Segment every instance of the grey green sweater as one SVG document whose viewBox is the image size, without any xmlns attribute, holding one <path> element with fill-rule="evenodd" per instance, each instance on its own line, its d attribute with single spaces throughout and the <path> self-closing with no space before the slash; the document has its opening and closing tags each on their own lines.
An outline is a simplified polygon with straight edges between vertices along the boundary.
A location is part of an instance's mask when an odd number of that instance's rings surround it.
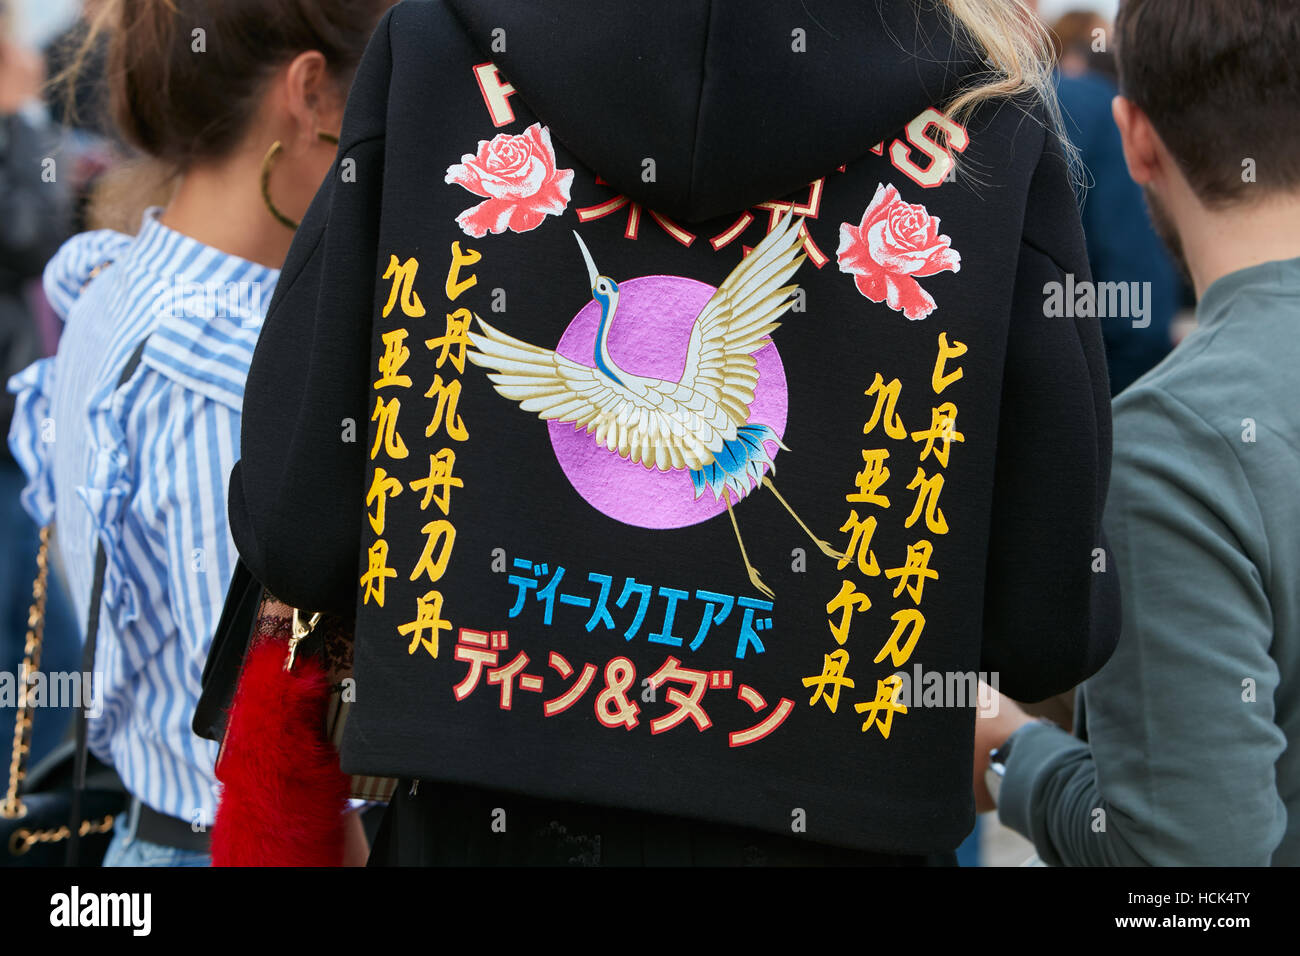
<svg viewBox="0 0 1300 956">
<path fill-rule="evenodd" d="M 1247 268 L 1212 283 L 1198 307 L 1199 328 L 1165 360 L 1121 395 L 1114 404 L 1114 462 L 1105 523 L 1122 587 L 1123 631 L 1115 656 L 1080 691 L 1079 739 L 1039 723 L 1015 734 L 1001 794 L 1000 819 L 1033 841 L 1043 861 L 1053 865 L 1300 865 L 1300 401 L 1300 258 Z"/>
</svg>

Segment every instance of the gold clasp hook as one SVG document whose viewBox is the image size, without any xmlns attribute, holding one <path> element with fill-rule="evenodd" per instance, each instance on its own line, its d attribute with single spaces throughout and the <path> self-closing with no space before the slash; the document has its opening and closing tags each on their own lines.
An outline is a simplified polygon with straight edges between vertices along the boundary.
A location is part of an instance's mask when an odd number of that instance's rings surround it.
<svg viewBox="0 0 1300 956">
<path fill-rule="evenodd" d="M 317 624 L 321 616 L 320 612 L 314 613 L 306 623 L 302 622 L 300 609 L 294 608 L 292 619 L 292 635 L 289 640 L 289 651 L 285 666 L 286 671 L 291 670 L 293 665 L 298 644 L 305 638 L 310 635 Z"/>
</svg>

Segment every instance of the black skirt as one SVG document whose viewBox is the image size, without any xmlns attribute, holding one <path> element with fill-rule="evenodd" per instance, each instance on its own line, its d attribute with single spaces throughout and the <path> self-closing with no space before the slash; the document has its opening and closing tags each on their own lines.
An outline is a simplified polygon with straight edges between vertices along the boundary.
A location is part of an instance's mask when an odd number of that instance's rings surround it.
<svg viewBox="0 0 1300 956">
<path fill-rule="evenodd" d="M 401 780 L 375 836 L 369 866 L 901 866 L 956 865 L 955 853 L 913 856 L 882 854 L 816 843 L 797 837 L 642 812 L 543 799 L 517 794 L 460 785 Z"/>
</svg>

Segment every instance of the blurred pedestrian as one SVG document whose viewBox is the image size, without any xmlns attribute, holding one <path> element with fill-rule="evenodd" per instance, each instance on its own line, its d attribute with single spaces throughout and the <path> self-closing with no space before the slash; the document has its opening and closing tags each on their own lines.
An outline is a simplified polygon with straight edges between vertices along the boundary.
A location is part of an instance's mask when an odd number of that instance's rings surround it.
<svg viewBox="0 0 1300 956">
<path fill-rule="evenodd" d="M 1117 78 L 1114 56 L 1109 44 L 1110 24 L 1096 10 L 1070 10 L 1060 16 L 1051 26 L 1054 53 L 1060 71 L 1067 76 L 1079 76 L 1089 73 L 1101 75 L 1113 81 Z"/>
<path fill-rule="evenodd" d="M 1079 11 L 1062 17 L 1054 29 L 1058 56 L 1057 91 L 1068 134 L 1078 149 L 1085 173 L 1080 206 L 1093 281 L 1099 289 L 1116 282 L 1126 288 L 1129 308 L 1099 315 L 1104 339 L 1112 394 L 1119 394 L 1137 378 L 1162 360 L 1173 347 L 1172 324 L 1182 300 L 1182 282 L 1175 266 L 1153 228 L 1140 191 L 1126 170 L 1119 133 L 1112 118 L 1111 103 L 1116 93 L 1109 25 L 1095 13 Z M 1096 301 L 1109 302 L 1103 295 Z"/>
</svg>

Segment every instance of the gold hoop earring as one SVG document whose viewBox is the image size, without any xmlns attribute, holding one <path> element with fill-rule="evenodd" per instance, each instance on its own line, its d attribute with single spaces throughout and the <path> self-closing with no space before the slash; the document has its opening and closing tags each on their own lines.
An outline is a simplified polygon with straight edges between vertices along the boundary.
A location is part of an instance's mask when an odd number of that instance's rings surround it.
<svg viewBox="0 0 1300 956">
<path fill-rule="evenodd" d="M 275 140 L 264 156 L 260 170 L 260 183 L 262 196 L 265 205 L 272 217 L 291 230 L 296 231 L 299 223 L 285 215 L 275 206 L 270 194 L 269 183 L 272 168 L 283 147 L 281 141 Z"/>
<path fill-rule="evenodd" d="M 283 148 L 282 141 L 276 140 L 271 144 L 262 161 L 260 171 L 260 187 L 265 206 L 273 218 L 292 231 L 296 231 L 299 223 L 281 212 L 275 205 L 271 197 L 269 184 L 272 168 Z M 339 143 L 339 137 L 326 130 L 316 130 L 317 139 L 336 145 Z"/>
</svg>

